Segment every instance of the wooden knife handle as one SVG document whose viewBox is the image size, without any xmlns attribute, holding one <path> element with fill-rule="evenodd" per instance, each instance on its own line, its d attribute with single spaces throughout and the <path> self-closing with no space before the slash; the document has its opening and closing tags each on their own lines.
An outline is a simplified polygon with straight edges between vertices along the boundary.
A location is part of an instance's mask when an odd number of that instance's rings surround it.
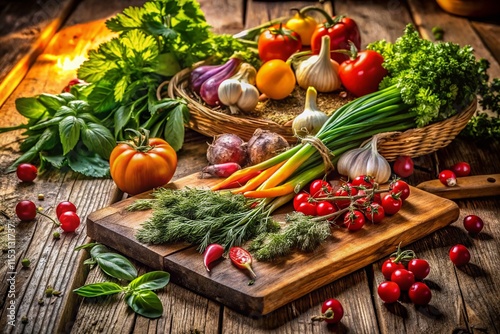
<svg viewBox="0 0 500 334">
<path fill-rule="evenodd" d="M 448 199 L 460 199 L 481 197 L 492 196 L 496 196 L 500 195 L 500 174 L 491 174 L 487 175 L 477 175 L 457 178 L 457 185 L 452 187 L 443 185 L 438 179 L 423 182 L 417 185 L 418 188 L 423 190 Z"/>
</svg>

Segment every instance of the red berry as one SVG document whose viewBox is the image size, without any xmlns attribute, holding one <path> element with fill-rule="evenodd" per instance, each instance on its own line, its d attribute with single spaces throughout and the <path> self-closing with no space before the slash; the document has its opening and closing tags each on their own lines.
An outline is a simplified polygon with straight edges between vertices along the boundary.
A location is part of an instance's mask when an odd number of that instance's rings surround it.
<svg viewBox="0 0 500 334">
<path fill-rule="evenodd" d="M 430 300 L 431 300 L 432 296 L 431 290 L 429 288 L 425 283 L 419 282 L 415 282 L 410 288 L 408 292 L 408 294 L 412 302 L 417 305 L 425 305 L 429 304 Z"/>
<path fill-rule="evenodd" d="M 20 220 L 25 221 L 29 221 L 33 220 L 36 216 L 37 212 L 37 209 L 35 203 L 31 201 L 27 200 L 22 200 L 17 204 L 15 209 L 16 213 L 16 214 Z"/>
<path fill-rule="evenodd" d="M 478 234 L 483 228 L 484 224 L 483 220 L 479 217 L 475 215 L 469 215 L 464 218 L 463 223 L 465 228 L 469 233 L 474 234 Z"/>
<path fill-rule="evenodd" d="M 62 213 L 69 211 L 75 212 L 76 214 L 77 209 L 75 205 L 71 202 L 67 201 L 63 201 L 59 203 L 56 208 L 56 215 L 58 218 L 60 217 Z"/>
<path fill-rule="evenodd" d="M 73 232 L 77 229 L 80 224 L 80 219 L 78 215 L 75 212 L 71 211 L 66 211 L 61 214 L 59 218 L 60 223 L 60 227 L 66 232 Z"/>
<path fill-rule="evenodd" d="M 38 171 L 36 166 L 33 165 L 28 163 L 23 163 L 19 165 L 18 166 L 16 170 L 16 174 L 19 179 L 24 182 L 32 182 L 37 176 Z"/>
</svg>

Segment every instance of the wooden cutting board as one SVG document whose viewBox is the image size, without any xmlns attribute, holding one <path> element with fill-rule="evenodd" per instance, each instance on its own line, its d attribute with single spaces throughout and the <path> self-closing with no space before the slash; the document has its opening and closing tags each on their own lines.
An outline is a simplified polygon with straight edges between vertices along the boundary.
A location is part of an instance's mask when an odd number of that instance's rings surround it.
<svg viewBox="0 0 500 334">
<path fill-rule="evenodd" d="M 394 252 L 398 244 L 405 246 L 455 221 L 459 215 L 459 207 L 453 202 L 411 186 L 411 194 L 404 204 L 403 209 L 394 216 L 388 217 L 380 224 L 366 224 L 361 231 L 351 232 L 344 228 L 333 228 L 332 237 L 314 251 L 310 253 L 297 252 L 286 258 L 271 263 L 254 261 L 253 268 L 258 277 L 252 286 L 248 284 L 251 278 L 247 273 L 233 266 L 228 258 L 216 264 L 208 273 L 204 267 L 202 255 L 192 246 L 186 243 L 158 245 L 149 245 L 138 242 L 134 236 L 140 225 L 150 217 L 150 211 L 130 212 L 125 209 L 136 199 L 148 197 L 147 193 L 132 197 L 90 214 L 87 220 L 87 232 L 89 237 L 155 269 L 168 271 L 171 275 L 171 280 L 176 283 L 250 316 L 256 316 L 266 314 L 300 297 L 337 279 L 374 262 Z M 184 186 L 207 187 L 218 181 L 211 179 L 199 179 L 197 174 L 177 180 L 167 186 L 178 190 Z M 284 213 L 275 215 L 275 219 L 283 221 Z"/>
</svg>

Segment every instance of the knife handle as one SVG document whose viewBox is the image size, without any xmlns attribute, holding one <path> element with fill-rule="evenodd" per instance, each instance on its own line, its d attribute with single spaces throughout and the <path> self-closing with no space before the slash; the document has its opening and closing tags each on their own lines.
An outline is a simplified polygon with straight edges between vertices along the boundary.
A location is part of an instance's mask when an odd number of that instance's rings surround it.
<svg viewBox="0 0 500 334">
<path fill-rule="evenodd" d="M 500 195 L 500 174 L 488 174 L 486 175 L 477 175 L 457 178 L 457 185 L 451 187 L 443 185 L 438 179 L 423 182 L 417 185 L 418 188 L 423 190 L 448 199 L 460 199 L 481 197 L 494 196 Z"/>
</svg>

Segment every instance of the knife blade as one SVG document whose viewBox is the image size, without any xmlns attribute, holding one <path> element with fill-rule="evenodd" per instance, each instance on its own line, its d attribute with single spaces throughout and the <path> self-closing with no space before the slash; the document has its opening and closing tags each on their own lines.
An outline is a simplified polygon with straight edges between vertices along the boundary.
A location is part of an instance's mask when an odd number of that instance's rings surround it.
<svg viewBox="0 0 500 334">
<path fill-rule="evenodd" d="M 500 195 L 500 174 L 487 174 L 485 175 L 477 175 L 457 178 L 457 185 L 450 187 L 443 184 L 437 179 L 426 181 L 419 184 L 416 187 L 444 198 L 451 199 L 461 199 L 482 197 L 495 196 Z"/>
</svg>

